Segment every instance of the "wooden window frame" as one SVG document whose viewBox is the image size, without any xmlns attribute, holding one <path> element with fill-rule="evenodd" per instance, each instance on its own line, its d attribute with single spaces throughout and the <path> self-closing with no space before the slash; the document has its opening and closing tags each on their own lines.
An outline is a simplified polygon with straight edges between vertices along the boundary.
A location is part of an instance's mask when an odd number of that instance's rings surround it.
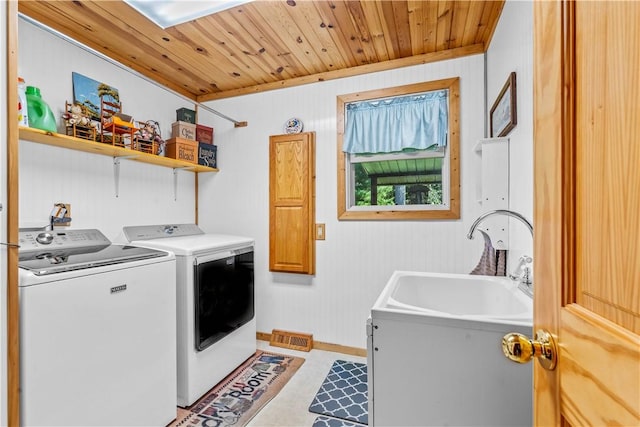
<svg viewBox="0 0 640 427">
<path fill-rule="evenodd" d="M 459 131 L 460 98 L 459 85 L 459 77 L 440 80 L 343 95 L 337 96 L 337 159 L 338 163 L 337 192 L 338 198 L 337 202 L 339 220 L 403 220 L 426 219 L 460 219 L 460 173 L 459 152 L 460 148 Z M 447 89 L 449 93 L 448 130 L 449 170 L 449 209 L 403 209 L 401 205 L 392 210 L 348 210 L 347 205 L 347 179 L 348 175 L 346 169 L 348 163 L 343 148 L 345 125 L 345 106 L 351 102 L 362 101 L 401 96 L 417 93 L 440 90 Z"/>
</svg>

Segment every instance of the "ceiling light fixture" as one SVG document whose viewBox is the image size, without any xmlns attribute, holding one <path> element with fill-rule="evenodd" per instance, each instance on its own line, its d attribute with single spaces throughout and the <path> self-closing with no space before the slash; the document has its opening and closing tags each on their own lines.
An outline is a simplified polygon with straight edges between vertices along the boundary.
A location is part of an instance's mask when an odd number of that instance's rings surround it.
<svg viewBox="0 0 640 427">
<path fill-rule="evenodd" d="M 124 2 L 131 6 L 150 20 L 163 29 L 205 16 L 210 15 L 248 2 L 251 0 L 195 0 L 177 1 L 155 0 L 124 0 Z"/>
</svg>

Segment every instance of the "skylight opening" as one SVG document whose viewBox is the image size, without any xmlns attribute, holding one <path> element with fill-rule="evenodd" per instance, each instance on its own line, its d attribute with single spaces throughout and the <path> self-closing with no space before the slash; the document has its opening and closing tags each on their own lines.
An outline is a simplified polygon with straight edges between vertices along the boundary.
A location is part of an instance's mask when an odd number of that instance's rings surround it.
<svg viewBox="0 0 640 427">
<path fill-rule="evenodd" d="M 123 1 L 163 29 L 164 29 L 205 16 L 213 14 L 250 2 L 250 0 L 193 0 L 179 1 L 157 0 L 125 0 Z"/>
</svg>

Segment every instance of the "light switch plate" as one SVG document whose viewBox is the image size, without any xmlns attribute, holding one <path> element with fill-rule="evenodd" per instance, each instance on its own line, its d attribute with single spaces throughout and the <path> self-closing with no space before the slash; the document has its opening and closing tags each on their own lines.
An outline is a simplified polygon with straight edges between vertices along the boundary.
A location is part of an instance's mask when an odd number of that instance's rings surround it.
<svg viewBox="0 0 640 427">
<path fill-rule="evenodd" d="M 316 224 L 316 240 L 325 240 L 325 224 L 323 223 L 319 224 Z"/>
</svg>

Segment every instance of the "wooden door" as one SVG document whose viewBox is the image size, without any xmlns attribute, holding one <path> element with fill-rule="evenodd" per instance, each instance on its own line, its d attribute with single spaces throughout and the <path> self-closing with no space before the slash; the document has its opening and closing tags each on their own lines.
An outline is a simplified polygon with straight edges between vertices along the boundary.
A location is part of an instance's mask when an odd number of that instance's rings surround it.
<svg viewBox="0 0 640 427">
<path fill-rule="evenodd" d="M 19 215 L 18 181 L 19 147 L 17 111 L 15 107 L 17 103 L 18 53 L 18 4 L 14 1 L 9 1 L 0 6 L 5 8 L 6 28 L 6 50 L 6 146 L 5 156 L 0 154 L 1 161 L 5 162 L 2 168 L 6 178 L 6 188 L 0 191 L 6 198 L 6 205 L 2 213 L 4 235 L 2 242 L 17 243 L 19 227 L 18 221 Z M 6 317 L 0 320 L 0 325 L 6 328 L 6 346 L 7 350 L 6 365 L 6 421 L 9 426 L 20 426 L 20 363 L 19 330 L 18 245 L 4 246 L 0 253 L 0 262 L 6 263 L 6 296 L 1 294 L 0 299 L 6 298 Z M 0 409 L 0 423 L 4 419 Z M 1 394 L 0 399 L 5 399 L 5 394 Z"/>
<path fill-rule="evenodd" d="M 535 245 L 535 282 L 534 329 L 546 329 L 557 338 L 559 361 L 556 370 L 546 371 L 537 362 L 534 371 L 534 425 L 568 425 L 640 426 L 640 108 L 640 2 L 540 1 L 534 3 L 534 67 Z"/>
<path fill-rule="evenodd" d="M 315 274 L 315 132 L 307 132 L 296 134 L 275 135 L 270 137 L 270 265 L 270 271 L 310 274 Z"/>
</svg>

